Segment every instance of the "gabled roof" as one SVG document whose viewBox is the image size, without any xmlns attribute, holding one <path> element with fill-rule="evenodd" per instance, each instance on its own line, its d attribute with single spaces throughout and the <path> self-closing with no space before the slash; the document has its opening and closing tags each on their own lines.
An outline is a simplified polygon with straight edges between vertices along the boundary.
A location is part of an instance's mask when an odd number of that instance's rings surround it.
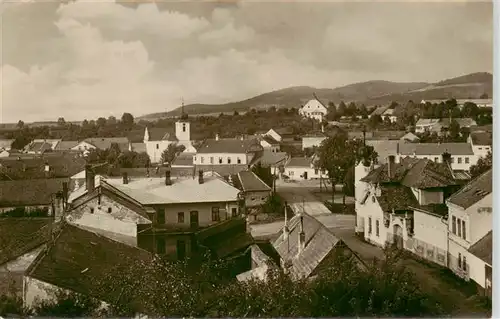
<svg viewBox="0 0 500 319">
<path fill-rule="evenodd" d="M 381 106 L 375 109 L 370 115 L 370 116 L 377 115 L 382 115 L 388 108 L 389 110 L 389 105 L 385 106 Z"/>
<path fill-rule="evenodd" d="M 472 138 L 472 143 L 475 145 L 487 146 L 491 146 L 493 141 L 493 136 L 492 132 L 471 132 L 470 135 L 471 140 Z"/>
<path fill-rule="evenodd" d="M 396 183 L 407 187 L 411 187 L 421 189 L 445 187 L 457 185 L 457 184 L 448 165 L 444 163 L 436 163 L 426 159 L 404 158 L 398 163 L 393 163 L 392 175 L 389 179 L 388 172 L 388 164 L 385 164 L 373 170 L 360 181 L 375 184 Z"/>
<path fill-rule="evenodd" d="M 377 199 L 381 207 L 384 212 L 393 210 L 396 211 L 405 210 L 409 207 L 418 207 L 419 203 L 413 194 L 410 188 L 399 185 L 389 185 L 385 186 L 381 186 L 381 196 L 378 196 Z"/>
<path fill-rule="evenodd" d="M 285 152 L 273 152 L 264 150 L 259 160 L 262 166 L 272 166 L 280 163 L 284 164 L 285 161 L 287 157 L 287 153 Z"/>
<path fill-rule="evenodd" d="M 149 137 L 149 141 L 178 141 L 178 140 L 175 134 L 175 130 L 171 128 L 148 128 Z"/>
<path fill-rule="evenodd" d="M 271 188 L 260 179 L 256 174 L 251 171 L 241 171 L 237 175 L 242 187 L 242 190 L 247 192 L 248 191 L 271 191 Z"/>
<path fill-rule="evenodd" d="M 0 265 L 17 258 L 35 249 L 48 241 L 50 237 L 50 223 L 52 222 L 52 218 L 16 218 L 6 217 L 4 218 L 0 218 Z"/>
<path fill-rule="evenodd" d="M 147 144 L 140 142 L 142 143 L 131 143 L 131 150 L 134 152 L 138 153 L 147 152 L 146 145 Z"/>
<path fill-rule="evenodd" d="M 472 254 L 491 266 L 493 266 L 492 261 L 493 247 L 493 243 L 492 245 L 493 240 L 492 231 L 489 231 L 486 235 L 473 245 L 470 247 L 468 251 Z"/>
<path fill-rule="evenodd" d="M 273 128 L 268 131 L 272 130 L 282 136 L 287 135 L 292 135 L 294 134 L 294 130 L 290 127 L 280 127 L 276 128 Z"/>
<path fill-rule="evenodd" d="M 399 154 L 404 155 L 426 155 L 433 156 L 431 155 L 439 156 L 446 152 L 452 155 L 474 155 L 472 147 L 469 143 L 399 143 Z"/>
<path fill-rule="evenodd" d="M 279 238 L 275 241 L 273 245 L 275 249 L 285 263 L 291 262 L 291 266 L 288 270 L 293 279 L 307 278 L 314 273 L 316 269 L 320 264 L 335 248 L 345 244 L 321 223 L 313 217 L 306 214 L 296 214 L 288 223 L 289 233 L 286 240 L 282 232 Z M 299 234 L 301 230 L 301 223 L 305 238 L 305 246 L 302 252 L 299 253 Z"/>
<path fill-rule="evenodd" d="M 440 121 L 440 119 L 438 118 L 421 118 L 417 121 L 416 126 L 430 126 L 438 124 Z"/>
<path fill-rule="evenodd" d="M 265 135 L 262 137 L 262 141 L 263 140 L 273 146 L 277 146 L 281 144 L 271 136 L 269 135 Z"/>
<path fill-rule="evenodd" d="M 460 126 L 461 127 L 466 127 L 475 126 L 477 125 L 476 121 L 471 118 L 453 118 L 450 122 L 450 118 L 443 118 L 442 120 L 441 118 L 440 124 L 445 127 L 449 127 L 452 120 L 455 120 Z"/>
<path fill-rule="evenodd" d="M 56 151 L 66 151 L 70 150 L 74 147 L 78 145 L 80 143 L 77 141 L 60 141 L 55 148 Z"/>
<path fill-rule="evenodd" d="M 402 140 L 413 141 L 417 141 L 421 139 L 416 135 L 411 132 L 409 132 L 407 133 L 403 136 L 401 138 Z"/>
<path fill-rule="evenodd" d="M 366 140 L 366 145 L 371 146 L 372 146 L 377 153 L 378 155 L 378 163 L 382 164 L 386 162 L 388 156 L 392 155 L 396 156 L 398 148 L 399 140 Z"/>
<path fill-rule="evenodd" d="M 473 205 L 488 195 L 492 193 L 492 170 L 490 170 L 477 177 L 471 181 L 467 184 L 461 189 L 448 198 L 448 202 L 456 205 L 466 209 Z"/>
<path fill-rule="evenodd" d="M 27 276 L 34 278 L 61 288 L 84 294 L 109 303 L 114 303 L 120 296 L 123 288 L 116 284 L 122 272 L 132 268 L 140 275 L 148 275 L 142 272 L 146 268 L 139 266 L 143 263 L 148 263 L 154 258 L 151 254 L 141 249 L 117 242 L 87 230 L 65 223 L 55 241 L 39 256 L 28 270 Z M 132 302 L 139 302 L 138 299 Z"/>
<path fill-rule="evenodd" d="M 291 157 L 286 165 L 286 167 L 300 167 L 298 168 L 305 167 L 310 168 L 312 163 L 312 159 L 307 157 Z"/>
<path fill-rule="evenodd" d="M 204 154 L 218 153 L 223 154 L 244 154 L 249 152 L 258 151 L 262 151 L 262 147 L 259 142 L 255 139 L 221 139 L 217 140 L 215 139 L 211 139 L 205 141 L 198 149 L 197 153 Z"/>
<path fill-rule="evenodd" d="M 99 149 L 104 150 L 110 148 L 112 144 L 117 143 L 121 150 L 127 150 L 128 148 L 128 139 L 125 137 L 118 137 L 104 138 L 98 137 L 96 138 L 88 138 L 83 141 L 86 142 L 94 146 Z"/>
<path fill-rule="evenodd" d="M 172 185 L 165 185 L 165 178 L 131 178 L 127 184 L 123 184 L 122 179 L 107 179 L 106 182 L 120 192 L 144 205 L 165 204 L 199 203 L 210 202 L 227 202 L 236 201 L 240 190 L 232 186 L 217 176 L 211 176 L 211 173 L 204 173 L 204 183 L 199 184 L 197 174 L 195 178 L 180 178 L 171 177 Z"/>
<path fill-rule="evenodd" d="M 320 109 L 327 111 L 328 109 L 327 107 L 323 105 L 323 103 L 322 102 L 315 98 L 308 101 L 301 109 L 302 110 L 305 112 L 309 110 L 314 111 Z"/>
<path fill-rule="evenodd" d="M 68 186 L 70 189 L 69 178 L 53 178 L 51 179 L 17 180 L 15 181 L 0 181 L 0 207 L 32 206 L 41 205 L 49 205 L 52 201 L 53 195 L 63 190 L 63 183 L 68 181 Z"/>
</svg>

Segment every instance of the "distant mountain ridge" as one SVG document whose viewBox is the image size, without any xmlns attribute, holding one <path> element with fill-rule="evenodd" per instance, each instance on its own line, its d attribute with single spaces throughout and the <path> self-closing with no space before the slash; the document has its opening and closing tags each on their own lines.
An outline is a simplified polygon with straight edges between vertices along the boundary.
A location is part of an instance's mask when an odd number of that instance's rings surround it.
<svg viewBox="0 0 500 319">
<path fill-rule="evenodd" d="M 298 108 L 312 98 L 314 93 L 325 104 L 329 102 L 339 103 L 340 101 L 362 103 L 369 105 L 385 104 L 393 101 L 404 102 L 411 100 L 418 102 L 422 100 L 455 98 L 460 99 L 477 98 L 484 93 L 491 97 L 493 89 L 493 74 L 485 72 L 478 72 L 444 80 L 436 83 L 416 82 L 403 83 L 378 80 L 356 83 L 332 89 L 326 88 L 316 88 L 305 86 L 290 87 L 262 94 L 245 100 L 221 104 L 192 104 L 183 106 L 186 114 L 193 115 L 210 115 L 222 113 L 245 112 L 252 108 L 257 109 L 266 109 L 272 106 L 279 108 Z M 181 112 L 181 106 L 171 111 L 145 115 L 138 118 L 145 120 L 155 120 L 160 118 L 180 116 Z"/>
</svg>

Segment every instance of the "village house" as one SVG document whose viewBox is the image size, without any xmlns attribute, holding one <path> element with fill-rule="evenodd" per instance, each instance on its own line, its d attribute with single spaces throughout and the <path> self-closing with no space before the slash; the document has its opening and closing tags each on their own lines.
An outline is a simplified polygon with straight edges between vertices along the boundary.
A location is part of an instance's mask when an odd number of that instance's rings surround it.
<svg viewBox="0 0 500 319">
<path fill-rule="evenodd" d="M 281 173 L 288 158 L 288 154 L 285 152 L 277 152 L 277 153 L 264 150 L 258 160 L 256 164 L 260 164 L 264 167 L 271 167 L 272 170 L 274 174 L 279 175 L 279 173 Z"/>
<path fill-rule="evenodd" d="M 471 144 L 472 148 L 474 154 L 478 159 L 482 157 L 486 157 L 488 153 L 492 151 L 493 136 L 492 132 L 478 131 L 474 131 L 476 132 L 471 132 L 469 136 L 467 141 Z"/>
<path fill-rule="evenodd" d="M 83 153 L 87 153 L 91 150 L 95 150 L 96 149 L 101 150 L 105 150 L 110 149 L 113 144 L 116 144 L 120 150 L 128 150 L 128 139 L 125 137 L 97 137 L 95 138 L 87 138 L 80 142 L 76 145 L 71 148 L 72 151 L 78 151 Z"/>
<path fill-rule="evenodd" d="M 80 143 L 77 141 L 67 141 L 61 140 L 56 146 L 54 150 L 56 152 L 64 152 L 75 151 L 74 148 Z"/>
<path fill-rule="evenodd" d="M 315 167 L 314 162 L 314 157 L 290 157 L 287 162 L 284 169 L 284 174 L 288 179 L 293 180 L 298 180 L 317 179 L 326 177 L 326 172 L 319 169 Z"/>
<path fill-rule="evenodd" d="M 446 200 L 452 192 L 459 188 L 449 164 L 450 160 L 449 154 L 443 154 L 443 160 L 438 163 L 425 159 L 405 158 L 396 164 L 394 156 L 390 156 L 387 163 L 374 169 L 364 166 L 361 161 L 355 169 L 356 233 L 362 233 L 366 241 L 383 247 L 389 244 L 394 244 L 399 248 L 413 250 L 413 244 L 410 239 L 414 236 L 414 209 L 435 214 L 441 214 Z"/>
<path fill-rule="evenodd" d="M 398 149 L 400 141 L 398 140 L 366 140 L 365 143 L 368 146 L 372 146 L 377 154 L 378 155 L 377 160 L 377 164 L 385 164 L 390 155 L 396 156 L 398 152 Z"/>
<path fill-rule="evenodd" d="M 381 116 L 384 121 L 388 121 L 391 123 L 396 123 L 398 118 L 396 115 L 395 109 L 391 108 L 387 108 L 381 115 Z"/>
<path fill-rule="evenodd" d="M 379 130 L 369 131 L 356 130 L 352 131 L 347 132 L 349 139 L 372 140 L 404 140 L 408 138 L 412 139 L 411 138 L 406 131 L 400 130 Z"/>
<path fill-rule="evenodd" d="M 0 150 L 10 151 L 11 150 L 11 146 L 14 141 L 14 139 L 0 139 Z"/>
<path fill-rule="evenodd" d="M 304 106 L 299 109 L 299 115 L 300 115 L 306 118 L 309 118 L 322 122 L 323 120 L 326 116 L 328 112 L 328 108 L 315 97 L 315 98 L 308 101 Z"/>
<path fill-rule="evenodd" d="M 206 140 L 198 149 L 195 156 L 193 156 L 193 163 L 197 169 L 201 169 L 207 171 L 215 171 L 221 175 L 226 176 L 231 174 L 235 174 L 242 170 L 246 170 L 258 161 L 264 150 L 257 139 L 247 139 L 243 138 L 237 139 L 221 139 L 217 134 L 215 139 Z"/>
<path fill-rule="evenodd" d="M 265 134 L 262 135 L 267 136 L 265 135 L 270 136 L 279 142 L 293 141 L 293 140 L 295 136 L 293 129 L 289 127 L 280 127 L 278 128 L 272 128 L 268 130 Z"/>
<path fill-rule="evenodd" d="M 379 116 L 383 119 L 382 115 L 389 109 L 390 105 L 385 105 L 387 106 L 379 106 L 375 108 L 374 109 L 368 116 L 368 118 L 370 118 L 374 116 Z"/>
<path fill-rule="evenodd" d="M 443 153 L 447 153 L 451 154 L 451 166 L 454 171 L 468 171 L 472 165 L 477 164 L 478 157 L 474 154 L 473 149 L 470 143 L 398 143 L 399 147 L 396 160 L 398 163 L 402 158 L 409 157 L 424 159 L 428 159 L 437 163 L 441 162 L 441 156 Z"/>
<path fill-rule="evenodd" d="M 85 188 L 72 194 L 70 198 L 71 211 L 66 214 L 68 222 L 100 233 L 107 237 L 163 255 L 173 259 L 182 259 L 197 252 L 198 244 L 209 237 L 233 228 L 242 229 L 243 238 L 231 244 L 237 250 L 249 240 L 246 233 L 246 224 L 240 213 L 240 190 L 230 185 L 220 177 L 199 171 L 198 178 L 182 177 L 172 178 L 168 169 L 163 177 L 142 177 L 131 178 L 124 172 L 122 178 L 101 178 L 98 186 L 92 184 L 95 180 L 94 174 L 90 168 Z M 216 244 L 225 245 L 233 239 L 229 237 Z M 227 253 L 234 253 L 225 247 Z"/>
<path fill-rule="evenodd" d="M 440 118 L 433 118 L 425 119 L 421 118 L 423 119 L 419 119 L 415 125 L 415 132 L 421 134 L 425 132 L 436 133 L 440 135 L 443 134 L 443 130 L 448 130 L 452 121 L 456 121 L 459 124 L 460 128 L 469 128 L 477 126 L 477 122 L 470 118 L 452 118 L 454 119 L 446 118 L 438 119 Z"/>
<path fill-rule="evenodd" d="M 31 155 L 28 157 L 12 157 L 0 159 L 0 180 L 12 180 L 33 179 L 56 178 L 62 178 L 69 177 L 83 169 L 85 163 L 84 159 L 74 154 L 50 153 L 43 155 Z"/>
<path fill-rule="evenodd" d="M 366 265 L 341 239 L 337 237 L 326 227 L 313 217 L 303 213 L 299 213 L 289 220 L 285 220 L 284 228 L 279 237 L 272 244 L 279 260 L 278 267 L 282 268 L 293 280 L 307 279 L 313 279 L 319 274 L 330 266 L 335 259 L 342 255 L 352 258 L 361 269 L 366 269 Z M 240 281 L 244 281 L 252 279 L 257 279 L 266 280 L 266 275 L 263 270 L 273 267 L 273 256 L 266 257 L 262 255 L 262 250 L 252 247 L 254 255 L 252 259 L 254 262 L 251 270 L 241 274 L 236 278 Z"/>
<path fill-rule="evenodd" d="M 144 250 L 117 242 L 95 233 L 63 222 L 54 233 L 54 239 L 47 244 L 27 269 L 23 281 L 23 302 L 25 307 L 31 307 L 40 301 L 55 300 L 57 291 L 71 292 L 91 297 L 101 301 L 101 309 L 105 309 L 118 300 L 124 291 L 123 278 L 126 274 L 135 276 L 137 283 L 141 283 L 141 278 L 147 278 L 147 268 L 140 265 L 152 262 L 153 255 Z M 132 308 L 141 310 L 142 299 L 134 294 L 134 290 L 127 289 L 127 300 Z"/>
<path fill-rule="evenodd" d="M 25 153 L 32 154 L 42 154 L 46 152 L 51 152 L 55 150 L 57 146 L 61 141 L 61 139 L 35 139 L 27 145 L 25 146 L 24 151 Z"/>
<path fill-rule="evenodd" d="M 69 178 L 49 178 L 47 179 L 17 180 L 11 181 L 0 181 L 0 214 L 13 213 L 19 214 L 26 213 L 32 213 L 36 212 L 39 214 L 49 216 L 56 214 L 59 210 L 59 203 L 57 199 L 58 194 L 62 192 L 67 195 L 69 191 Z"/>
<path fill-rule="evenodd" d="M 266 150 L 273 152 L 280 152 L 280 142 L 276 140 L 270 135 L 264 135 L 259 139 L 260 141 L 261 146 Z"/>
<path fill-rule="evenodd" d="M 255 174 L 251 171 L 242 171 L 237 174 L 233 175 L 228 178 L 229 183 L 242 191 L 242 195 L 244 199 L 245 211 L 245 215 L 247 215 L 249 221 L 253 221 L 267 217 L 268 216 L 261 216 L 261 206 L 266 203 L 268 199 L 272 194 L 272 189 Z"/>
<path fill-rule="evenodd" d="M 493 172 L 490 170 L 471 181 L 460 190 L 447 199 L 447 203 L 449 211 L 448 216 L 448 245 L 450 260 L 448 266 L 453 271 L 459 276 L 467 280 L 473 280 L 487 294 L 491 296 L 492 278 L 492 231 L 493 197 L 492 186 Z"/>
<path fill-rule="evenodd" d="M 53 219 L 49 217 L 35 218 L 22 218 L 18 217 L 12 218 L 0 218 L 0 294 L 6 294 L 14 289 L 16 294 L 22 298 L 23 284 L 23 276 L 28 268 L 43 249 L 43 245 L 49 241 L 50 237 L 51 227 Z"/>
</svg>

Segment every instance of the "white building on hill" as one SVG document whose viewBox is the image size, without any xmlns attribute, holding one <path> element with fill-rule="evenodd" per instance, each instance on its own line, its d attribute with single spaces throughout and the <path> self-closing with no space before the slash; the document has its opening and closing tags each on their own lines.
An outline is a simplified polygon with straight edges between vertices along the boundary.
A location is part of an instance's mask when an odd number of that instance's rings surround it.
<svg viewBox="0 0 500 319">
<path fill-rule="evenodd" d="M 307 118 L 311 118 L 317 120 L 321 122 L 326 116 L 328 112 L 328 110 L 326 106 L 321 103 L 318 99 L 311 99 L 301 108 L 299 110 L 299 114 L 302 116 Z"/>
</svg>

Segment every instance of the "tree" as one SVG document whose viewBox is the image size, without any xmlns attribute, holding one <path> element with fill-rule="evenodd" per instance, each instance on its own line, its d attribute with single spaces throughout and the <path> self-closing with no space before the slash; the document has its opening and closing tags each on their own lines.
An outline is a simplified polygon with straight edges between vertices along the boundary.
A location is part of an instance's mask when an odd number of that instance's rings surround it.
<svg viewBox="0 0 500 319">
<path fill-rule="evenodd" d="M 274 181 L 275 177 L 272 172 L 270 166 L 262 166 L 260 162 L 258 164 L 253 166 L 252 168 L 252 172 L 258 176 L 265 184 L 272 188 L 273 186 Z"/>
<path fill-rule="evenodd" d="M 491 151 L 484 157 L 479 158 L 476 164 L 471 166 L 470 169 L 470 173 L 472 178 L 475 178 L 479 176 L 492 168 L 493 161 L 492 157 L 492 153 Z"/>
<path fill-rule="evenodd" d="M 346 112 L 347 108 L 345 103 L 343 102 L 345 101 L 341 101 L 338 106 L 336 112 L 338 117 L 340 117 L 346 115 Z"/>
<path fill-rule="evenodd" d="M 460 126 L 458 122 L 454 119 L 452 119 L 451 123 L 450 121 L 449 132 L 450 138 L 455 141 L 460 138 Z"/>
<path fill-rule="evenodd" d="M 21 120 L 19 120 L 17 124 L 17 126 L 20 130 L 21 129 L 23 128 L 25 123 Z"/>
<path fill-rule="evenodd" d="M 11 145 L 11 147 L 12 149 L 21 150 L 27 145 L 31 142 L 31 138 L 28 137 L 24 135 L 21 135 L 14 139 L 14 140 Z"/>
<path fill-rule="evenodd" d="M 185 150 L 185 146 L 181 145 L 171 144 L 169 144 L 167 148 L 162 153 L 161 158 L 161 162 L 163 163 L 167 163 L 170 165 L 177 155 L 184 151 Z"/>
<path fill-rule="evenodd" d="M 98 316 L 99 308 L 101 304 L 100 301 L 88 296 L 80 294 L 67 292 L 60 290 L 56 290 L 49 293 L 53 294 L 55 298 L 52 300 L 46 300 L 36 303 L 33 310 L 36 316 L 45 317 L 94 317 Z"/>
<path fill-rule="evenodd" d="M 64 118 L 63 117 L 59 117 L 57 121 L 57 124 L 60 126 L 64 126 L 65 124 L 66 123 Z"/>
<path fill-rule="evenodd" d="M 346 111 L 346 115 L 357 115 L 358 111 L 358 109 L 355 103 L 354 102 L 350 102 L 348 106 Z"/>
<path fill-rule="evenodd" d="M 336 107 L 334 103 L 330 101 L 328 104 L 328 108 L 327 119 L 331 121 L 333 121 L 337 119 L 337 116 Z"/>
<path fill-rule="evenodd" d="M 96 122 L 96 124 L 98 127 L 102 127 L 106 126 L 107 121 L 106 120 L 104 117 L 99 117 Z"/>
<path fill-rule="evenodd" d="M 130 127 L 133 126 L 134 122 L 134 118 L 132 114 L 128 113 L 123 113 L 121 120 L 122 124 L 126 126 L 126 127 Z"/>
<path fill-rule="evenodd" d="M 339 133 L 323 141 L 318 150 L 318 159 L 315 164 L 316 167 L 326 171 L 329 180 L 332 186 L 332 203 L 334 203 L 335 187 L 339 182 L 344 182 L 346 174 L 349 168 L 353 166 L 358 162 L 362 160 L 367 164 L 375 160 L 378 155 L 371 146 L 365 146 L 361 140 L 348 140 L 346 133 Z"/>
<path fill-rule="evenodd" d="M 107 120 L 107 124 L 111 125 L 115 125 L 117 122 L 116 118 L 113 116 L 109 116 Z"/>
<path fill-rule="evenodd" d="M 462 116 L 464 117 L 468 117 L 473 118 L 475 119 L 477 115 L 479 110 L 478 106 L 474 103 L 470 102 L 465 102 L 462 108 Z"/>
<path fill-rule="evenodd" d="M 369 123 L 368 123 L 371 128 L 376 128 L 379 124 L 383 122 L 381 115 L 377 114 L 373 114 L 375 115 L 370 116 L 369 121 Z"/>
<path fill-rule="evenodd" d="M 360 107 L 360 108 L 359 112 L 363 119 L 367 119 L 369 114 L 368 115 L 368 111 L 365 104 L 362 104 Z"/>
</svg>

